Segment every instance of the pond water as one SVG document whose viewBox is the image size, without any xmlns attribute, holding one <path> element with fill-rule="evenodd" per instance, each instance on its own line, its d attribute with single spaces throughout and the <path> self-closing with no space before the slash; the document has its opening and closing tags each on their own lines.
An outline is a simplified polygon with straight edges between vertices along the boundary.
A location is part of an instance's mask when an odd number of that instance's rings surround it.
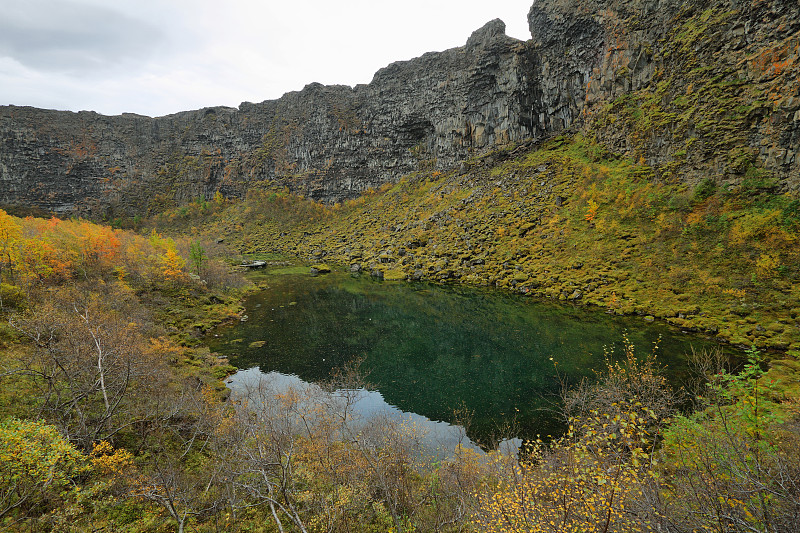
<svg viewBox="0 0 800 533">
<path fill-rule="evenodd" d="M 486 444 L 511 436 L 524 438 L 561 433 L 562 427 L 556 412 L 561 385 L 593 378 L 604 366 L 604 354 L 610 350 L 620 358 L 625 333 L 641 355 L 649 353 L 658 341 L 658 361 L 667 367 L 668 378 L 677 386 L 687 375 L 686 352 L 716 345 L 709 339 L 688 335 L 661 324 L 644 322 L 641 317 L 615 317 L 602 311 L 473 288 L 415 283 L 387 283 L 337 272 L 317 277 L 278 271 L 261 274 L 258 281 L 269 286 L 245 301 L 247 321 L 217 329 L 210 348 L 229 357 L 233 365 L 245 370 L 233 377 L 232 389 L 257 376 L 312 382 L 328 379 L 332 371 L 359 357 L 370 393 L 365 410 L 373 411 L 381 407 L 437 423 L 451 423 L 469 412 L 467 433 L 473 441 Z"/>
</svg>

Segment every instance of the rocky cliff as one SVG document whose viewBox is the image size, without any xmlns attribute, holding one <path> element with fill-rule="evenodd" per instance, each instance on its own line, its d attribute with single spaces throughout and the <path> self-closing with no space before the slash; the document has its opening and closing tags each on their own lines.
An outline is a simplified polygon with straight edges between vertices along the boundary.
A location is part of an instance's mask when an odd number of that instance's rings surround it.
<svg viewBox="0 0 800 533">
<path fill-rule="evenodd" d="M 138 210 L 157 211 L 220 191 L 232 197 L 265 180 L 274 180 L 301 194 L 327 202 L 344 199 L 423 167 L 449 167 L 467 156 L 471 151 L 539 134 L 551 127 L 530 111 L 538 90 L 534 79 L 528 76 L 534 59 L 528 46 L 505 35 L 505 25 L 496 19 L 474 33 L 465 46 L 392 64 L 376 73 L 371 84 L 351 87 L 313 84 L 274 101 L 243 104 L 237 109 L 215 107 L 157 118 L 129 115 L 109 117 L 87 112 L 71 113 L 10 106 L 0 110 L 0 181 L 0 203 L 36 205 L 59 212 L 79 210 L 105 214 Z"/>
<path fill-rule="evenodd" d="M 226 196 L 239 196 L 266 183 L 285 185 L 293 191 L 324 202 L 337 202 L 417 170 L 448 169 L 477 153 L 526 139 L 540 139 L 570 128 L 585 128 L 619 154 L 633 155 L 654 169 L 655 177 L 697 182 L 710 176 L 720 183 L 739 183 L 749 174 L 767 173 L 777 190 L 798 190 L 800 159 L 796 155 L 800 131 L 800 98 L 797 67 L 800 20 L 798 2 L 723 0 L 704 5 L 667 0 L 537 0 L 528 14 L 532 39 L 524 43 L 506 36 L 502 21 L 493 20 L 473 34 L 465 46 L 390 65 L 376 73 L 371 83 L 354 87 L 311 85 L 273 101 L 243 103 L 238 109 L 215 107 L 156 118 L 131 115 L 108 117 L 89 112 L 71 113 L 12 106 L 0 107 L 0 204 L 37 206 L 57 212 L 73 212 L 112 217 L 156 212 L 220 192 Z"/>
</svg>

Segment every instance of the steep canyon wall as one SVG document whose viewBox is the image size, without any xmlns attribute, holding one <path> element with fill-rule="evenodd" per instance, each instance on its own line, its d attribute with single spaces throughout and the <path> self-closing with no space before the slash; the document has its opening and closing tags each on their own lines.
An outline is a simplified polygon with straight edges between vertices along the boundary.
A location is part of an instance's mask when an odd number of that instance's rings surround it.
<svg viewBox="0 0 800 533">
<path fill-rule="evenodd" d="M 389 65 L 376 73 L 371 83 L 354 87 L 313 84 L 272 101 L 241 104 L 238 109 L 214 107 L 155 118 L 134 115 L 104 116 L 91 112 L 74 113 L 13 106 L 0 107 L 0 205 L 36 206 L 59 213 L 77 213 L 112 217 L 156 212 L 217 193 L 234 197 L 267 182 L 286 186 L 296 192 L 324 202 L 341 201 L 419 169 L 449 169 L 475 153 L 527 139 L 541 139 L 570 128 L 587 127 L 617 153 L 634 155 L 657 170 L 657 176 L 698 181 L 712 171 L 722 180 L 739 180 L 750 167 L 764 169 L 776 177 L 782 190 L 798 189 L 800 97 L 795 79 L 800 15 L 797 2 L 726 0 L 704 5 L 668 0 L 537 0 L 528 14 L 532 39 L 524 42 L 506 36 L 504 23 L 495 19 L 474 33 L 464 46 Z M 723 66 L 727 76 L 781 85 L 777 101 L 748 109 L 730 143 L 746 145 L 747 164 L 718 153 L 721 145 L 707 140 L 692 117 L 677 129 L 666 120 L 643 126 L 632 120 L 609 120 L 610 113 L 643 106 L 627 101 L 628 108 L 617 109 L 626 96 L 657 87 L 671 71 L 678 80 L 659 95 L 665 107 L 687 90 L 684 70 L 689 60 L 710 68 L 709 77 Z M 687 25 L 698 28 L 711 20 L 719 37 L 712 42 L 675 32 Z M 776 75 L 761 63 L 773 61 L 784 65 Z M 675 159 L 690 138 L 692 150 Z M 759 96 L 742 95 L 746 104 Z"/>
</svg>

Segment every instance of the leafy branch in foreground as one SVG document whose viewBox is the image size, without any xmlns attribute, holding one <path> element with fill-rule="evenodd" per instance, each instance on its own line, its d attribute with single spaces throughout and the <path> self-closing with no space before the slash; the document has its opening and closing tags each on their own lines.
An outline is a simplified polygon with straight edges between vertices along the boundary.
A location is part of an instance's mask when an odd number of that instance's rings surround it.
<svg viewBox="0 0 800 533">
<path fill-rule="evenodd" d="M 65 500 L 73 499 L 78 489 L 72 478 L 86 471 L 87 467 L 85 457 L 64 438 L 54 426 L 34 421 L 24 421 L 14 418 L 0 422 L 0 525 L 9 523 L 3 519 L 10 517 L 22 521 L 31 516 L 40 516 L 64 504 Z"/>
<path fill-rule="evenodd" d="M 775 533 L 794 533 L 800 520 L 800 460 L 796 451 L 800 445 L 800 401 L 764 370 L 765 364 L 757 349 L 750 350 L 748 362 L 738 375 L 718 369 L 708 374 L 703 395 L 696 400 L 696 411 L 687 415 L 674 414 L 674 395 L 667 389 L 651 359 L 635 360 L 632 347 L 626 343 L 626 361 L 608 364 L 607 370 L 594 385 L 585 383 L 565 395 L 570 429 L 565 436 L 550 443 L 538 441 L 529 444 L 518 461 L 507 460 L 476 494 L 478 507 L 471 521 L 481 531 L 527 532 L 630 531 L 718 532 L 751 531 Z M 694 355 L 706 372 L 723 361 L 718 353 Z"/>
<path fill-rule="evenodd" d="M 666 478 L 670 480 L 664 496 L 669 500 L 671 521 L 684 530 L 794 532 L 800 522 L 800 459 L 797 454 L 800 443 L 800 403 L 797 398 L 783 398 L 777 383 L 765 375 L 763 358 L 756 349 L 748 351 L 748 362 L 738 375 L 719 370 L 707 384 L 705 395 L 698 400 L 706 407 L 689 416 L 679 416 L 665 433 L 664 450 Z"/>
<path fill-rule="evenodd" d="M 625 359 L 617 363 L 607 354 L 605 371 L 596 383 L 583 382 L 576 388 L 564 393 L 568 430 L 565 436 L 548 443 L 538 440 L 524 446 L 518 462 L 506 460 L 495 484 L 488 483 L 477 495 L 478 509 L 472 519 L 475 527 L 483 531 L 550 532 L 618 531 L 623 532 L 656 531 L 663 517 L 652 488 L 658 483 L 657 456 L 653 453 L 663 427 L 674 410 L 674 397 L 655 363 L 654 354 L 640 362 L 636 357 L 633 345 L 625 338 Z"/>
</svg>

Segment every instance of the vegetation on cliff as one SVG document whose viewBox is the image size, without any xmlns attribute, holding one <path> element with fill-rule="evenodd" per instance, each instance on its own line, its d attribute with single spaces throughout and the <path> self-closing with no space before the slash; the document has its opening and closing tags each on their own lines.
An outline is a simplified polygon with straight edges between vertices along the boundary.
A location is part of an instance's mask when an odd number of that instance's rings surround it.
<svg viewBox="0 0 800 533">
<path fill-rule="evenodd" d="M 207 218 L 201 230 L 210 235 L 223 235 L 246 253 L 278 251 L 317 261 L 322 258 L 346 268 L 383 271 L 385 279 L 422 279 L 494 286 L 527 294 L 600 306 L 607 311 L 659 318 L 681 328 L 697 329 L 737 344 L 789 351 L 800 349 L 798 330 L 800 257 L 797 250 L 798 199 L 752 189 L 750 180 L 735 188 L 724 188 L 706 180 L 694 186 L 654 179 L 650 168 L 607 151 L 601 144 L 581 134 L 557 138 L 541 146 L 509 147 L 469 161 L 452 172 L 421 171 L 396 184 L 341 205 L 322 206 L 277 189 L 252 190 L 247 199 Z M 163 215 L 161 225 L 172 225 L 181 213 Z"/>
<path fill-rule="evenodd" d="M 161 217 L 160 227 L 182 220 L 211 236 L 226 236 L 246 253 L 276 251 L 382 273 L 385 279 L 418 279 L 488 285 L 529 294 L 596 305 L 609 311 L 662 319 L 678 327 L 702 331 L 734 344 L 799 354 L 800 346 L 800 308 L 798 238 L 800 206 L 794 169 L 797 114 L 792 111 L 800 106 L 797 28 L 786 7 L 770 1 L 735 7 L 721 1 L 705 10 L 689 4 L 664 11 L 657 25 L 644 26 L 632 5 L 603 21 L 605 46 L 615 43 L 603 63 L 610 86 L 588 85 L 580 124 L 556 138 L 497 146 L 493 152 L 477 154 L 445 172 L 422 144 L 408 150 L 419 156 L 417 172 L 341 204 L 321 206 L 292 194 L 281 182 L 253 181 L 245 199 L 210 217 L 193 218 L 191 206 Z M 580 29 L 592 23 L 582 15 L 553 22 Z M 542 13 L 567 9 L 559 2 L 542 2 Z M 636 56 L 653 69 L 630 67 Z"/>
<path fill-rule="evenodd" d="M 798 37 L 786 3 L 756 1 L 701 10 L 690 5 L 670 10 L 663 39 L 647 44 L 648 27 L 633 14 L 621 25 L 613 11 L 594 13 L 605 22 L 577 22 L 605 39 L 609 72 L 590 77 L 609 86 L 585 88 L 586 106 L 570 102 L 556 111 L 582 109 L 581 119 L 559 136 L 502 145 L 445 171 L 419 137 L 434 126 L 416 115 L 405 117 L 406 138 L 385 145 L 414 173 L 342 204 L 322 205 L 290 192 L 291 175 L 279 183 L 248 178 L 245 199 L 224 200 L 223 152 L 193 143 L 198 155 L 176 154 L 157 167 L 168 191 L 150 198 L 153 220 L 130 219 L 139 234 L 77 220 L 14 218 L 0 210 L 0 379 L 0 526 L 11 530 L 240 531 L 795 531 L 800 520 L 800 363 L 800 198 L 797 194 Z M 679 413 L 653 358 L 636 358 L 630 345 L 621 363 L 609 362 L 599 382 L 565 394 L 567 434 L 553 442 L 528 442 L 518 457 L 496 451 L 484 455 L 459 446 L 447 460 L 428 461 L 415 430 L 383 419 L 351 420 L 349 394 L 330 395 L 331 389 L 357 390 L 356 375 L 346 370 L 327 384 L 276 393 L 265 385 L 238 402 L 226 402 L 221 378 L 233 369 L 201 345 L 208 327 L 236 315 L 244 281 L 215 259 L 219 239 L 244 254 L 285 253 L 331 268 L 380 273 L 381 279 L 473 283 L 665 322 L 753 349 L 741 374 L 731 374 L 710 354 L 697 355 L 698 383 L 691 412 Z M 275 131 L 261 139 L 254 166 L 294 165 Z M 349 110 L 336 108 L 335 126 L 355 138 L 367 130 Z M 75 143 L 70 157 L 94 170 L 96 147 Z M 641 69 L 616 64 L 619 50 L 643 58 Z M 385 139 L 376 137 L 360 146 L 383 151 Z M 532 60 L 524 45 L 514 46 L 514 55 Z M 312 191 L 308 175 L 296 175 L 302 187 Z M 767 367 L 762 354 L 780 352 Z M 469 135 L 457 151 L 469 151 Z M 325 167 L 344 167 L 331 157 Z M 326 92 L 314 85 L 305 94 Z"/>
</svg>

